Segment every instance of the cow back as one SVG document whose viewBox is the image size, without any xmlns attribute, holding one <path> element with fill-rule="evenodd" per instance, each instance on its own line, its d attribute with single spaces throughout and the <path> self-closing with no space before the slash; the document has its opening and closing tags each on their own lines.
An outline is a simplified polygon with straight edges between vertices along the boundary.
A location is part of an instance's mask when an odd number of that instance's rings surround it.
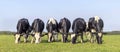
<svg viewBox="0 0 120 52">
<path fill-rule="evenodd" d="M 29 28 L 30 26 L 28 20 L 29 19 L 22 18 L 24 19 L 20 19 L 18 22 L 17 27 L 17 33 L 21 33 L 19 34 L 23 33 L 27 33 L 26 32 Z"/>
<path fill-rule="evenodd" d="M 44 22 L 40 19 L 35 19 L 32 24 L 32 27 L 33 31 L 38 32 L 42 32 L 44 28 Z"/>
<path fill-rule="evenodd" d="M 81 32 L 85 31 L 86 27 L 86 22 L 83 20 L 85 19 L 79 18 L 75 19 L 73 22 L 72 29 L 74 33 Z"/>
</svg>

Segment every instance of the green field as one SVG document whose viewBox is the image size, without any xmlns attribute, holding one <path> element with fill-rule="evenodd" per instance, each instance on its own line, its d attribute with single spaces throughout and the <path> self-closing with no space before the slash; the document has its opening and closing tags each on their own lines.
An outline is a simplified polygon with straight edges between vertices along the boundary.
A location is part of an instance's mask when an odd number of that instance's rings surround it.
<svg viewBox="0 0 120 52">
<path fill-rule="evenodd" d="M 103 39 L 104 41 L 102 45 L 98 45 L 97 43 L 93 43 L 87 42 L 83 43 L 71 44 L 70 42 L 64 43 L 60 42 L 62 41 L 49 43 L 47 41 L 47 36 L 42 37 L 42 42 L 39 44 L 33 44 L 35 43 L 31 44 L 30 41 L 30 39 L 28 43 L 24 43 L 23 41 L 23 37 L 21 40 L 21 43 L 19 44 L 15 44 L 14 41 L 15 40 L 13 35 L 2 35 L 1 33 L 0 38 L 0 52 L 120 52 L 120 35 L 104 35 Z M 59 38 L 60 40 L 60 37 Z"/>
</svg>

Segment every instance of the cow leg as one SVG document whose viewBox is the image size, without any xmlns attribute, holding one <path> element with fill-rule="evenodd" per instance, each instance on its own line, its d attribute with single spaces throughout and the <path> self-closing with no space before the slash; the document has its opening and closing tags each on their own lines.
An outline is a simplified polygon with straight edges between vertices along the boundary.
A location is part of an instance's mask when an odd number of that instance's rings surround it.
<svg viewBox="0 0 120 52">
<path fill-rule="evenodd" d="M 53 36 L 52 41 L 57 41 L 57 37 L 58 39 L 57 34 L 56 32 L 55 32 L 53 32 Z"/>
<path fill-rule="evenodd" d="M 91 43 L 94 43 L 94 33 L 91 34 L 91 40 L 90 38 Z"/>
<path fill-rule="evenodd" d="M 91 33 L 89 31 L 88 35 L 88 39 L 90 42 L 91 37 Z"/>
<path fill-rule="evenodd" d="M 51 39 L 51 41 L 53 41 L 54 43 L 55 39 L 55 36 L 54 33 Z"/>
<path fill-rule="evenodd" d="M 31 43 L 33 43 L 35 39 L 35 35 L 34 37 L 35 34 L 36 33 L 32 34 L 31 33 L 32 38 Z"/>
<path fill-rule="evenodd" d="M 99 44 L 102 44 L 102 37 L 99 37 Z"/>
<path fill-rule="evenodd" d="M 64 34 L 65 38 L 64 36 L 65 40 L 66 43 L 68 41 L 67 37 L 68 39 L 68 34 Z"/>
<path fill-rule="evenodd" d="M 97 42 L 97 38 L 95 37 L 97 37 L 97 33 L 95 33 L 94 36 L 94 42 Z"/>
<path fill-rule="evenodd" d="M 62 42 L 64 42 L 64 34 L 62 34 Z"/>
<path fill-rule="evenodd" d="M 58 40 L 58 36 L 57 32 L 53 32 L 55 33 L 54 38 L 57 42 Z"/>
<path fill-rule="evenodd" d="M 88 32 L 85 32 L 85 36 L 88 42 Z"/>
<path fill-rule="evenodd" d="M 64 34 L 64 44 L 66 41 L 66 34 Z"/>
<path fill-rule="evenodd" d="M 97 42 L 98 44 L 102 44 L 102 33 L 98 33 L 97 38 L 96 36 Z"/>
<path fill-rule="evenodd" d="M 83 33 L 81 33 L 81 38 L 80 36 L 81 40 L 81 43 L 83 43 Z"/>
<path fill-rule="evenodd" d="M 24 35 L 24 42 L 26 43 L 28 38 L 28 34 L 24 34 L 23 37 Z"/>
<path fill-rule="evenodd" d="M 35 33 L 35 40 L 36 38 L 35 43 L 40 43 L 40 33 Z"/>
<path fill-rule="evenodd" d="M 96 39 L 98 44 L 99 44 L 99 39 L 98 35 L 96 35 Z"/>
<path fill-rule="evenodd" d="M 55 34 L 57 35 L 53 35 L 55 36 L 55 40 L 58 41 L 58 34 Z"/>
<path fill-rule="evenodd" d="M 63 32 L 62 37 L 63 43 L 65 43 L 65 34 Z"/>
<path fill-rule="evenodd" d="M 62 37 L 64 43 L 68 41 L 67 40 L 68 34 L 66 33 L 64 33 L 63 32 Z"/>
<path fill-rule="evenodd" d="M 89 42 L 91 38 L 91 36 L 90 32 L 86 32 L 86 37 Z"/>
<path fill-rule="evenodd" d="M 16 34 L 15 36 L 16 40 L 15 38 L 15 43 L 19 43 L 20 39 L 20 34 Z"/>
<path fill-rule="evenodd" d="M 95 29 L 91 29 L 91 43 L 94 43 L 95 39 L 94 37 L 96 34 L 96 30 Z"/>
<path fill-rule="evenodd" d="M 73 45 L 74 43 L 75 45 L 77 37 L 76 34 L 71 34 L 71 38 L 72 40 L 71 39 Z"/>
<path fill-rule="evenodd" d="M 41 37 L 42 38 L 41 34 L 42 36 L 42 33 L 40 33 L 40 42 L 42 41 Z"/>
<path fill-rule="evenodd" d="M 52 40 L 52 33 L 48 33 L 48 42 L 51 42 Z"/>
<path fill-rule="evenodd" d="M 32 38 L 31 43 L 33 43 L 35 39 L 35 37 L 33 35 Z"/>
</svg>

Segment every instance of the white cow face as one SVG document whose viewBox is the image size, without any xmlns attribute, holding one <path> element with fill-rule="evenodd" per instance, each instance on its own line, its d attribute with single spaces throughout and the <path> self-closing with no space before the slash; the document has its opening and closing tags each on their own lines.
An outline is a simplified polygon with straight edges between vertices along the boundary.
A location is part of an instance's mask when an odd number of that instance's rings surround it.
<svg viewBox="0 0 120 52">
<path fill-rule="evenodd" d="M 15 36 L 16 40 L 15 38 L 15 43 L 19 43 L 20 39 L 20 34 L 16 34 Z"/>
<path fill-rule="evenodd" d="M 36 38 L 35 43 L 40 43 L 40 38 L 41 40 L 40 33 L 35 33 L 35 40 Z"/>
</svg>

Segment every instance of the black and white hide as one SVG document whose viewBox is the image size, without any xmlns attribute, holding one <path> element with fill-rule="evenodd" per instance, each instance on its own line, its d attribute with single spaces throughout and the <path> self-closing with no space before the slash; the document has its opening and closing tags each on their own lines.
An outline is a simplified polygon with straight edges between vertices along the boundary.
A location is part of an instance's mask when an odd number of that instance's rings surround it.
<svg viewBox="0 0 120 52">
<path fill-rule="evenodd" d="M 24 18 L 23 18 L 19 20 L 17 24 L 17 28 L 16 26 L 17 30 L 17 33 L 15 35 L 15 39 L 16 37 L 15 42 L 15 43 L 19 43 L 20 41 L 20 37 L 23 36 L 24 36 L 24 42 L 27 42 L 27 39 L 30 32 L 30 27 L 28 19 Z"/>
<path fill-rule="evenodd" d="M 33 36 L 32 34 L 33 37 L 31 41 L 32 44 L 34 41 L 35 38 L 35 43 L 40 43 L 41 41 L 42 36 L 41 38 L 44 27 L 44 23 L 40 18 L 39 20 L 38 18 L 34 20 L 32 24 L 32 32 Z"/>
<path fill-rule="evenodd" d="M 103 30 L 104 24 L 102 19 L 100 17 L 96 16 L 90 18 L 88 23 L 91 34 L 91 42 L 95 42 L 93 41 L 97 40 L 98 45 L 99 44 L 102 44 L 102 38 L 103 34 L 102 36 L 103 32 L 102 34 Z M 94 36 L 96 36 L 96 38 L 95 40 Z"/>
<path fill-rule="evenodd" d="M 60 20 L 59 25 L 59 32 L 62 33 L 62 42 L 67 42 L 69 40 L 67 39 L 68 37 L 69 30 L 71 26 L 71 22 L 66 18 L 64 18 Z"/>
<path fill-rule="evenodd" d="M 47 22 L 46 28 L 48 32 L 48 42 L 51 42 L 55 40 L 58 41 L 58 34 L 56 33 L 60 32 L 58 30 L 58 23 L 54 18 L 50 18 Z"/>
<path fill-rule="evenodd" d="M 74 20 L 72 26 L 73 34 L 71 34 L 71 37 L 72 41 L 71 39 L 73 45 L 74 44 L 76 43 L 77 36 L 80 36 L 81 40 L 81 43 L 83 43 L 83 32 L 85 32 L 86 27 L 86 23 L 84 19 L 82 18 L 78 18 Z"/>
</svg>

